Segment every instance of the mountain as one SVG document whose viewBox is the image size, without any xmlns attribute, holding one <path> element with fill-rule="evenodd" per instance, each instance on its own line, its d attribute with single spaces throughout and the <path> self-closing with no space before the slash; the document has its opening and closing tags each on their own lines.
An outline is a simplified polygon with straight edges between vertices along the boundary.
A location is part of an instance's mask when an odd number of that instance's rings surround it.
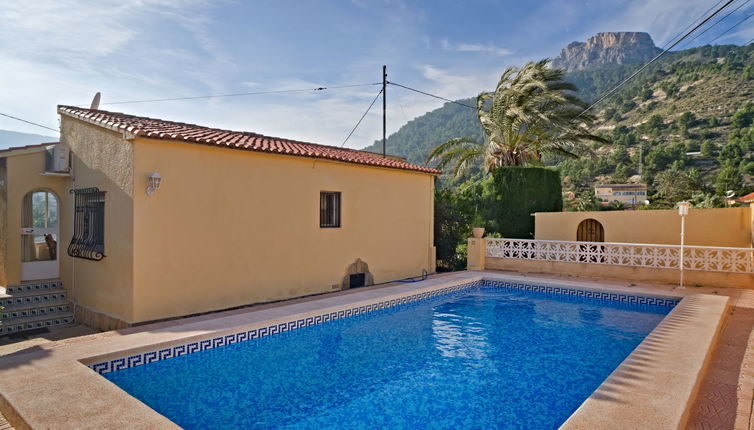
<svg viewBox="0 0 754 430">
<path fill-rule="evenodd" d="M 587 190 L 596 182 L 621 182 L 629 179 L 646 181 L 651 187 L 658 174 L 672 168 L 683 171 L 694 170 L 703 189 L 710 193 L 713 189 L 735 190 L 740 194 L 754 189 L 754 95 L 754 45 L 743 46 L 723 45 L 699 47 L 668 53 L 594 108 L 598 118 L 592 130 L 611 140 L 611 144 L 593 144 L 576 161 L 545 157 L 544 162 L 559 169 L 564 179 L 564 189 L 578 192 Z M 657 50 L 646 33 L 602 33 L 584 44 L 582 51 L 591 51 L 591 56 L 576 55 L 576 47 L 561 52 L 561 63 L 568 61 L 567 67 L 580 68 L 567 73 L 566 79 L 580 87 L 579 95 L 587 101 L 595 100 L 636 71 L 642 64 L 633 61 L 641 56 L 651 56 Z M 406 157 L 413 162 L 423 163 L 428 153 L 436 146 L 451 138 L 465 136 L 482 137 L 475 110 L 449 103 L 409 122 L 388 138 L 388 152 Z M 628 52 L 617 52 L 616 46 L 623 46 Z M 472 99 L 463 102 L 473 105 Z M 604 47 L 600 53 L 596 46 Z"/>
<path fill-rule="evenodd" d="M 11 147 L 30 145 L 49 142 L 53 142 L 58 140 L 58 137 L 49 136 L 18 132 L 7 130 L 0 130 L 0 149 L 5 149 Z"/>
<path fill-rule="evenodd" d="M 661 50 L 655 46 L 650 34 L 640 32 L 606 32 L 595 35 L 584 42 L 573 42 L 566 46 L 557 57 L 553 59 L 552 66 L 569 72 L 579 70 L 583 70 L 591 66 L 606 64 L 626 64 L 643 63 L 657 55 Z"/>
<path fill-rule="evenodd" d="M 482 139 L 482 132 L 475 109 L 452 103 L 447 103 L 440 108 L 425 114 L 410 121 L 393 134 L 387 137 L 386 147 L 388 153 L 405 157 L 410 163 L 424 164 L 428 153 L 436 146 L 448 140 L 459 137 L 472 137 L 478 139 Z M 373 144 L 363 149 L 367 151 L 382 153 L 382 141 L 378 140 Z M 476 106 L 476 99 L 470 98 L 461 100 L 458 102 L 471 106 Z"/>
</svg>

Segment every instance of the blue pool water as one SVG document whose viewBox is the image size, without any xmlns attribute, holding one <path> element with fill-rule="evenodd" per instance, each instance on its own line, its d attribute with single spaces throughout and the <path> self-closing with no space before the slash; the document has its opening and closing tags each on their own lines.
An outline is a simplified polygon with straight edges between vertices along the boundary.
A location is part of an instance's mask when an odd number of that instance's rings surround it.
<svg viewBox="0 0 754 430">
<path fill-rule="evenodd" d="M 377 428 L 486 429 L 495 428 L 528 429 L 554 429 L 561 425 L 661 320 L 672 307 L 641 305 L 484 286 L 388 309 L 108 373 L 103 376 L 182 427 L 190 429 L 253 428 L 315 429 L 324 428 L 367 429 Z"/>
</svg>

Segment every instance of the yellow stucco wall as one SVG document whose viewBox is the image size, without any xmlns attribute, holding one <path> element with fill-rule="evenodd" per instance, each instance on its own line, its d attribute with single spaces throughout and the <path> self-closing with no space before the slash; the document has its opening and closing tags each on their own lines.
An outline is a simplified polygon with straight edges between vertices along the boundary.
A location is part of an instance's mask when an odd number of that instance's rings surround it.
<svg viewBox="0 0 754 430">
<path fill-rule="evenodd" d="M 591 218 L 600 222 L 604 228 L 605 242 L 676 244 L 680 243 L 680 218 L 676 210 L 639 210 L 633 211 L 566 212 L 535 213 L 535 238 L 539 240 L 552 240 L 575 241 L 578 227 L 583 220 Z M 705 209 L 691 209 L 686 219 L 686 230 L 685 241 L 687 245 L 735 247 L 752 247 L 752 216 L 750 206 L 737 208 Z"/>
<path fill-rule="evenodd" d="M 433 236 L 433 176 L 391 169 L 374 168 L 307 158 L 274 155 L 163 141 L 138 139 L 135 144 L 134 241 L 134 321 L 143 321 L 331 291 L 339 287 L 349 265 L 358 257 L 368 263 L 376 283 L 420 275 L 423 269 L 432 270 L 434 261 Z M 342 228 L 319 228 L 319 191 L 338 191 L 342 193 Z M 155 170 L 164 178 L 161 187 L 154 196 L 146 196 L 147 176 Z"/>
<path fill-rule="evenodd" d="M 74 299 L 79 304 L 128 322 L 133 322 L 133 144 L 123 139 L 121 134 L 105 130 L 61 114 L 61 143 L 71 147 L 74 181 L 69 182 L 68 188 L 79 188 L 96 187 L 105 192 L 105 258 L 100 261 L 93 261 L 65 256 L 61 261 L 61 278 Z M 66 192 L 66 204 L 61 218 L 67 229 L 61 248 L 61 255 L 70 241 L 73 206 L 73 196 Z"/>
<path fill-rule="evenodd" d="M 19 234 L 8 234 L 6 255 L 8 284 L 20 283 L 20 226 L 22 197 L 33 189 L 50 189 L 60 198 L 60 276 L 71 298 L 81 307 L 132 323 L 338 290 L 349 265 L 359 258 L 368 263 L 376 283 L 420 275 L 423 270 L 434 271 L 433 224 L 433 175 L 297 157 L 282 156 L 147 139 L 126 140 L 123 135 L 62 115 L 60 141 L 72 150 L 73 178 L 43 177 L 44 153 L 40 151 L 7 156 L 8 193 L 7 230 Z M 65 252 L 72 235 L 74 198 L 69 189 L 95 187 L 105 191 L 105 259 L 98 261 L 71 258 Z M 324 229 L 319 227 L 319 191 L 338 191 L 342 193 L 342 228 Z M 153 196 L 146 196 L 147 175 L 157 170 L 164 178 L 161 189 Z"/>
</svg>

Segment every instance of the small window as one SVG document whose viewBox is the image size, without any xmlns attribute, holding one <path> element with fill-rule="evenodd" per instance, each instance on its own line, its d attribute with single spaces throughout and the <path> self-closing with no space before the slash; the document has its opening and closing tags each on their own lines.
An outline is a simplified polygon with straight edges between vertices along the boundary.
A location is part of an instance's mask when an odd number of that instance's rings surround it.
<svg viewBox="0 0 754 430">
<path fill-rule="evenodd" d="M 73 257 L 98 261 L 104 258 L 104 224 L 105 192 L 95 188 L 76 189 L 71 191 L 75 196 L 74 223 L 74 232 L 68 250 L 68 254 Z"/>
<path fill-rule="evenodd" d="M 341 205 L 341 192 L 320 192 L 320 228 L 339 228 L 341 225 L 340 209 Z"/>
</svg>

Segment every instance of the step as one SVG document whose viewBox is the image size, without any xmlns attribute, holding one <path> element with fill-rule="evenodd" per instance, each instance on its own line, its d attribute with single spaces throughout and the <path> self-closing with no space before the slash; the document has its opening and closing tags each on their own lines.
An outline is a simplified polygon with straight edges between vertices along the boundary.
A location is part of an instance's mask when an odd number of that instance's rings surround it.
<svg viewBox="0 0 754 430">
<path fill-rule="evenodd" d="M 0 295 L 0 306 L 7 308 L 18 308 L 34 306 L 38 304 L 51 302 L 63 299 L 63 300 L 67 299 L 67 291 L 62 288 L 55 288 L 57 289 L 33 290 L 20 293 Z"/>
<path fill-rule="evenodd" d="M 51 314 L 41 315 L 23 318 L 19 318 L 6 322 L 0 323 L 0 334 L 5 335 L 21 331 L 37 329 L 70 324 L 74 322 L 74 317 L 72 312 L 56 312 Z"/>
<path fill-rule="evenodd" d="M 9 295 L 14 295 L 22 293 L 37 292 L 62 288 L 63 284 L 61 280 L 57 279 L 49 279 L 45 280 L 26 282 L 16 285 L 12 285 L 5 287 L 5 293 Z"/>
<path fill-rule="evenodd" d="M 18 318 L 22 318 L 40 315 L 52 314 L 58 312 L 72 312 L 72 304 L 65 299 L 59 299 L 53 301 L 37 303 L 32 305 L 16 306 L 10 306 L 0 310 L 0 324 L 11 323 L 11 320 Z"/>
</svg>

